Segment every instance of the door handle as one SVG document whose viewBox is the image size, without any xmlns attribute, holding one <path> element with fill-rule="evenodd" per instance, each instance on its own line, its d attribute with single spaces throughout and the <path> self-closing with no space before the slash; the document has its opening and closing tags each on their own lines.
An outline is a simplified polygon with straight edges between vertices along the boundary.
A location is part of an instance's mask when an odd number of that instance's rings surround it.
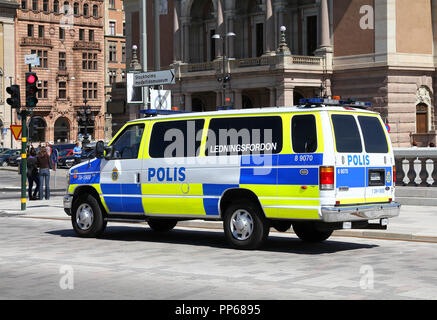
<svg viewBox="0 0 437 320">
<path fill-rule="evenodd" d="M 136 173 L 136 183 L 139 184 L 140 184 L 140 173 Z"/>
</svg>

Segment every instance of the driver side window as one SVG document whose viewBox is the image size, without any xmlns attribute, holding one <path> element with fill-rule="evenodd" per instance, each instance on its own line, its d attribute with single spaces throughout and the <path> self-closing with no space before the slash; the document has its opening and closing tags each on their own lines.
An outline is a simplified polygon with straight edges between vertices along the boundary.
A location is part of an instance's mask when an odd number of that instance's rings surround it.
<svg viewBox="0 0 437 320">
<path fill-rule="evenodd" d="M 113 159 L 137 159 L 144 130 L 144 124 L 136 124 L 126 127 L 122 132 L 112 144 L 113 150 Z"/>
</svg>

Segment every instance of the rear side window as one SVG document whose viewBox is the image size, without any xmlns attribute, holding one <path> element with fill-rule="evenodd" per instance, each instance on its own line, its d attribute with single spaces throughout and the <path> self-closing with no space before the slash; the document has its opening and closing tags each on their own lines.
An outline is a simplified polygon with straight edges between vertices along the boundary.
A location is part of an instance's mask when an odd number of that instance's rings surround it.
<svg viewBox="0 0 437 320">
<path fill-rule="evenodd" d="M 317 149 L 317 139 L 316 120 L 314 115 L 299 115 L 292 118 L 292 141 L 293 151 L 296 153 L 314 153 Z"/>
<path fill-rule="evenodd" d="M 201 140 L 204 123 L 204 119 L 200 119 L 196 120 L 182 120 L 158 122 L 153 125 L 150 141 L 149 153 L 150 157 L 155 158 L 189 157 L 199 156 L 200 150 Z"/>
<path fill-rule="evenodd" d="M 365 147 L 367 153 L 388 153 L 388 146 L 386 136 L 383 128 L 380 121 L 377 117 L 359 116 L 358 118 L 361 128 L 363 135 Z"/>
<path fill-rule="evenodd" d="M 206 149 L 206 155 L 210 156 L 233 155 L 266 154 L 278 154 L 282 149 L 283 140 L 282 133 L 282 118 L 277 116 L 261 117 L 254 117 L 221 118 L 211 119 L 208 134 Z"/>
<path fill-rule="evenodd" d="M 336 145 L 337 152 L 348 153 L 362 153 L 362 145 L 360 136 L 357 124 L 355 118 L 351 115 L 332 115 L 331 117 L 334 129 Z"/>
</svg>

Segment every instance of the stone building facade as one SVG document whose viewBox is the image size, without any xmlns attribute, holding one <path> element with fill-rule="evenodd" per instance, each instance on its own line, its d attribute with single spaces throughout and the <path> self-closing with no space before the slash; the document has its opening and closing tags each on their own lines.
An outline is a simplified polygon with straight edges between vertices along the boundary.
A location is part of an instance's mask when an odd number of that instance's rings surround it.
<svg viewBox="0 0 437 320">
<path fill-rule="evenodd" d="M 6 87 L 11 85 L 15 79 L 15 46 L 10 44 L 15 44 L 15 22 L 16 10 L 18 7 L 18 3 L 14 1 L 4 0 L 0 0 L 0 147 L 17 148 L 18 144 L 13 137 L 9 128 L 11 124 L 14 124 L 14 117 L 10 107 L 6 102 L 6 100 L 9 96 L 6 91 Z"/>
<path fill-rule="evenodd" d="M 437 0 L 238 0 L 165 0 L 161 1 L 148 1 L 147 18 L 148 70 L 155 70 L 155 56 L 160 55 L 160 68 L 175 68 L 177 81 L 171 87 L 174 106 L 191 111 L 216 110 L 218 106 L 231 105 L 235 108 L 243 108 L 294 105 L 303 97 L 332 95 L 369 101 L 391 127 L 391 137 L 395 147 L 416 145 L 425 146 L 436 142 L 437 114 L 435 110 L 437 53 Z M 125 0 L 127 36 L 126 42 L 129 49 L 134 43 L 142 48 L 141 25 L 141 8 L 136 0 Z M 160 29 L 154 26 L 155 19 L 153 6 L 156 2 L 168 8 L 167 13 L 159 15 Z M 224 93 L 220 79 L 223 74 L 231 76 Z M 220 39 L 213 39 L 213 34 L 220 34 Z M 128 50 L 127 63 L 131 58 Z M 236 35 L 226 37 L 231 32 Z"/>
<path fill-rule="evenodd" d="M 40 58 L 40 65 L 32 68 L 39 78 L 39 102 L 29 121 L 29 139 L 31 143 L 40 142 L 69 143 L 77 141 L 79 136 L 87 131 L 94 140 L 104 139 L 104 126 L 105 122 L 104 109 L 105 104 L 104 51 L 104 8 L 102 0 L 71 1 L 45 0 L 21 0 L 16 20 L 16 54 L 17 62 L 16 76 L 17 82 L 21 87 L 22 101 L 25 101 L 25 74 L 28 70 L 28 66 L 24 64 L 24 56 L 30 54 L 37 54 Z M 90 125 L 80 127 L 76 114 L 85 107 L 90 107 Z"/>
<path fill-rule="evenodd" d="M 111 109 L 111 105 L 113 105 L 113 98 L 116 104 L 117 102 L 117 93 L 113 92 L 113 87 L 118 83 L 122 83 L 126 82 L 126 44 L 125 40 L 126 34 L 124 9 L 123 0 L 105 0 L 104 4 L 105 10 L 105 95 L 106 107 L 105 114 L 106 118 L 105 125 L 105 140 L 109 141 L 113 134 L 113 126 L 111 113 L 107 113 L 107 108 Z M 115 130 L 120 125 L 114 123 Z"/>
</svg>

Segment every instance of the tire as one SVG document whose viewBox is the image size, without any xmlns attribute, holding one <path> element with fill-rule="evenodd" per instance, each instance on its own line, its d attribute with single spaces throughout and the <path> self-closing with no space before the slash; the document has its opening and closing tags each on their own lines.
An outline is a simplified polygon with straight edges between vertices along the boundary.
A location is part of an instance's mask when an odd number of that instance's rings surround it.
<svg viewBox="0 0 437 320">
<path fill-rule="evenodd" d="M 240 201 L 230 205 L 225 211 L 224 224 L 224 230 L 226 239 L 234 248 L 241 249 L 250 250 L 259 248 L 267 238 L 270 230 L 270 225 L 258 205 L 256 205 L 248 201 Z"/>
<path fill-rule="evenodd" d="M 171 219 L 150 219 L 148 222 L 149 225 L 152 230 L 156 232 L 168 232 L 172 230 L 176 225 L 177 224 L 177 220 Z"/>
<path fill-rule="evenodd" d="M 73 204 L 72 209 L 72 214 L 71 218 L 74 231 L 80 236 L 89 238 L 92 237 L 98 237 L 103 234 L 106 227 L 107 223 L 104 219 L 102 211 L 97 200 L 90 194 L 81 194 L 78 198 Z"/>
<path fill-rule="evenodd" d="M 315 224 L 311 222 L 301 222 L 297 223 L 293 223 L 293 229 L 296 234 L 302 241 L 314 243 L 326 241 L 332 234 L 334 230 L 319 230 Z"/>
<path fill-rule="evenodd" d="M 2 167 L 7 167 L 8 165 L 9 164 L 5 161 L 4 160 L 1 164 Z"/>
<path fill-rule="evenodd" d="M 276 229 L 279 232 L 285 232 L 289 229 L 290 229 L 292 223 L 288 221 L 273 221 L 272 223 L 272 227 Z"/>
</svg>

